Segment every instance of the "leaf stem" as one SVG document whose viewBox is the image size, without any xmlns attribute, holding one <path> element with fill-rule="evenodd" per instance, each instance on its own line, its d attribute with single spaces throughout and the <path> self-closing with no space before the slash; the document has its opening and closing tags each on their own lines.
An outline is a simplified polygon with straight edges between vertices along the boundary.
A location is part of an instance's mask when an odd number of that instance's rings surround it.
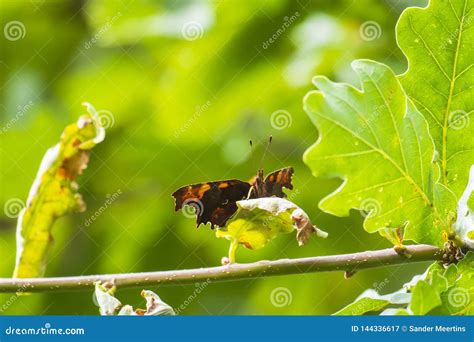
<svg viewBox="0 0 474 342">
<path fill-rule="evenodd" d="M 229 260 L 229 263 L 235 263 L 236 257 L 235 259 L 236 250 L 238 246 L 238 241 L 234 239 L 232 239 L 230 244 L 228 256 Z"/>
<path fill-rule="evenodd" d="M 442 256 L 441 250 L 436 247 L 427 245 L 414 245 L 405 247 L 411 258 L 400 255 L 392 248 L 382 250 L 370 251 L 348 254 L 290 259 L 282 259 L 271 261 L 259 261 L 254 263 L 242 264 L 234 263 L 224 266 L 185 270 L 114 274 L 45 278 L 0 278 L 0 292 L 37 292 L 81 290 L 92 291 L 95 281 L 112 282 L 119 288 L 171 285 L 180 285 L 204 281 L 208 282 L 238 280 L 270 276 L 335 271 L 348 271 L 353 272 L 365 269 L 384 267 L 393 265 L 427 261 L 440 260 Z"/>
</svg>

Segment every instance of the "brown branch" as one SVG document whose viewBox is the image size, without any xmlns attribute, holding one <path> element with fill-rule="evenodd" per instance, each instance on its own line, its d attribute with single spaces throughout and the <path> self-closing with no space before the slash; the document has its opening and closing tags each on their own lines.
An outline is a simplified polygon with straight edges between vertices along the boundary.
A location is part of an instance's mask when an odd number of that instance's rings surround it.
<svg viewBox="0 0 474 342">
<path fill-rule="evenodd" d="M 341 271 L 350 274 L 363 269 L 376 268 L 391 265 L 429 261 L 440 260 L 442 254 L 439 248 L 427 245 L 406 246 L 404 253 L 398 253 L 393 249 L 388 249 L 348 254 L 291 259 L 283 259 L 271 261 L 259 261 L 254 263 L 242 264 L 237 263 L 224 266 L 206 268 L 170 271 L 165 271 L 119 274 L 94 275 L 66 277 L 11 279 L 13 278 L 0 278 L 0 292 L 36 292 L 82 290 L 91 290 L 94 283 L 98 281 L 105 282 L 113 282 L 118 288 L 184 284 L 205 281 L 226 281 L 270 276 L 335 271 Z"/>
</svg>

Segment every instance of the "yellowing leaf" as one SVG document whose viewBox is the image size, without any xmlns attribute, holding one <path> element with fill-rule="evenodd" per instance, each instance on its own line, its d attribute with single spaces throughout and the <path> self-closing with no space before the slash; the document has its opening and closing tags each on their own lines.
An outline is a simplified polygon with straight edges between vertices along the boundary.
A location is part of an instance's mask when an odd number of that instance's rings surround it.
<svg viewBox="0 0 474 342">
<path fill-rule="evenodd" d="M 286 199 L 275 197 L 267 197 L 240 201 L 236 202 L 238 207 L 237 211 L 224 228 L 220 228 L 216 230 L 216 237 L 225 238 L 231 241 L 229 253 L 229 262 L 235 262 L 235 251 L 238 245 L 241 244 L 250 249 L 259 249 L 266 245 L 268 242 L 279 234 L 293 232 L 296 228 L 297 232 L 297 239 L 300 245 L 306 243 L 310 234 L 314 233 L 318 236 L 325 238 L 327 234 L 312 225 L 307 214 L 300 208 L 292 202 Z"/>
<path fill-rule="evenodd" d="M 51 232 L 53 224 L 57 218 L 72 212 L 79 212 L 85 210 L 85 205 L 78 191 L 78 186 L 75 180 L 87 166 L 89 159 L 90 149 L 103 140 L 105 135 L 104 129 L 100 124 L 92 106 L 88 105 L 89 113 L 81 116 L 77 122 L 67 126 L 61 136 L 59 143 L 47 151 L 42 161 L 38 172 L 29 194 L 25 208 L 20 212 L 17 225 L 17 248 L 16 265 L 13 276 L 20 278 L 40 277 L 44 274 L 48 251 L 53 240 Z"/>
</svg>

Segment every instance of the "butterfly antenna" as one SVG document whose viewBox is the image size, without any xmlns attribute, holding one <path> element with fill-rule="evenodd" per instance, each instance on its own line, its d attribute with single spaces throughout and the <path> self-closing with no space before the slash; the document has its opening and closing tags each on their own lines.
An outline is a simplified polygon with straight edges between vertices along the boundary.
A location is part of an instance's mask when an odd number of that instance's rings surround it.
<svg viewBox="0 0 474 342">
<path fill-rule="evenodd" d="M 248 159 L 254 158 L 253 157 L 254 155 L 253 151 L 254 153 L 253 147 L 253 143 L 252 139 L 249 139 L 249 143 L 250 151 L 249 149 Z"/>
<path fill-rule="evenodd" d="M 273 138 L 272 139 L 272 135 L 270 135 L 269 138 L 268 142 L 265 149 L 260 162 L 260 169 L 264 168 L 263 167 L 263 163 L 268 151 Z"/>
</svg>

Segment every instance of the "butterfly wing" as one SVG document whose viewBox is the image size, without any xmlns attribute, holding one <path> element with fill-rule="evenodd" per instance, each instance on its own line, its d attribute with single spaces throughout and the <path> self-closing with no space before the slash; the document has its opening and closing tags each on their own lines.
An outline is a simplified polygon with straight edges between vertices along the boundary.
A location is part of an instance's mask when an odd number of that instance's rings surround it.
<svg viewBox="0 0 474 342">
<path fill-rule="evenodd" d="M 211 223 L 212 228 L 216 225 L 220 227 L 225 226 L 226 222 L 237 210 L 237 206 L 235 202 L 243 199 L 247 197 L 251 186 L 249 183 L 234 179 L 230 180 L 194 184 L 185 186 L 175 191 L 172 195 L 175 199 L 175 210 L 177 211 L 186 206 L 194 207 L 197 218 L 197 227 L 201 224 Z"/>
<path fill-rule="evenodd" d="M 292 167 L 287 167 L 282 169 L 275 171 L 267 175 L 264 180 L 263 185 L 263 191 L 264 197 L 269 197 L 274 196 L 284 198 L 287 196 L 283 191 L 283 188 L 293 189 L 292 178 L 294 171 Z"/>
</svg>

